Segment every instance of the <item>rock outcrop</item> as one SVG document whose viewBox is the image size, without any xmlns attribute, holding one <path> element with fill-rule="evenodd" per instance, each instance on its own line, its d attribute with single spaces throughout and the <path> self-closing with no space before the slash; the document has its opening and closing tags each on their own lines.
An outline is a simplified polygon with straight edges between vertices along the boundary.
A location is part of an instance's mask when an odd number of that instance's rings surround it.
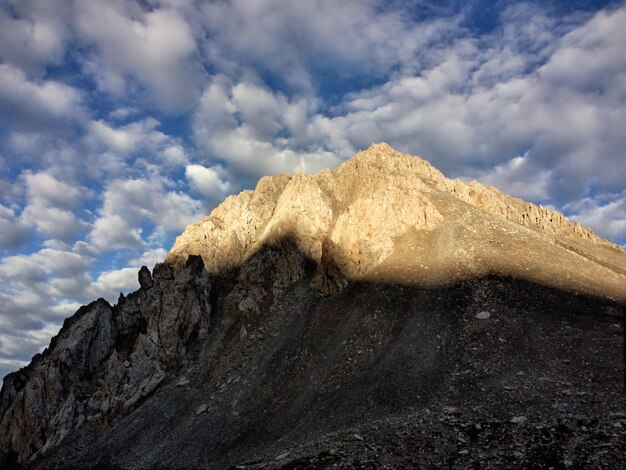
<svg viewBox="0 0 626 470">
<path fill-rule="evenodd" d="M 139 272 L 140 289 L 127 297 L 120 297 L 118 304 L 112 307 L 102 298 L 82 308 L 65 322 L 62 329 L 42 354 L 38 354 L 27 367 L 6 377 L 0 396 L 0 453 L 5 463 L 16 461 L 24 463 L 62 442 L 67 435 L 87 422 L 97 422 L 105 425 L 129 413 L 154 391 L 172 372 L 176 372 L 188 361 L 195 344 L 205 339 L 210 323 L 211 308 L 210 303 L 211 283 L 199 257 L 190 257 L 185 266 L 176 271 L 166 264 L 157 265 L 152 274 L 143 267 Z"/>
<path fill-rule="evenodd" d="M 144 267 L 138 273 L 140 289 L 111 305 L 101 299 L 81 308 L 27 367 L 6 377 L 0 395 L 0 466 L 30 466 L 36 468 L 222 468 L 242 463 L 251 468 L 329 465 L 390 467 L 475 466 L 482 467 L 530 466 L 548 459 L 556 468 L 577 457 L 594 467 L 619 461 L 622 419 L 623 315 L 626 296 L 626 255 L 622 249 L 553 211 L 516 199 L 481 183 L 449 180 L 427 162 L 378 143 L 331 172 L 263 177 L 254 190 L 231 196 L 202 221 L 187 228 L 163 262 L 150 271 Z M 368 463 L 329 453 L 327 447 L 353 448 L 354 441 L 367 446 Z M 420 428 L 420 437 L 410 442 L 394 434 L 399 426 Z M 532 453 L 520 453 L 520 438 L 534 441 Z M 564 421 L 578 415 L 570 430 L 563 431 Z M 482 442 L 478 436 L 483 428 L 490 431 Z"/>
</svg>

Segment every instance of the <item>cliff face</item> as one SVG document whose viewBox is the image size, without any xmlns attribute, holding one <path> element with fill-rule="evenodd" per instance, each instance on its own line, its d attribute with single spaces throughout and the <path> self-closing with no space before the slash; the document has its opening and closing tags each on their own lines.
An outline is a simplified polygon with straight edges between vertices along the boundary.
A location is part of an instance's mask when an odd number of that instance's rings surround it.
<svg viewBox="0 0 626 470">
<path fill-rule="evenodd" d="M 495 431 L 482 445 L 495 466 L 531 465 L 547 452 L 583 455 L 590 466 L 604 463 L 597 442 L 609 442 L 612 455 L 620 455 L 615 446 L 623 434 L 617 428 L 623 395 L 623 310 L 626 297 L 626 253 L 554 211 L 518 200 L 477 182 L 450 181 L 425 161 L 379 143 L 330 172 L 261 178 L 255 190 L 229 197 L 204 220 L 185 229 L 163 264 L 139 272 L 140 289 L 111 306 L 102 299 L 80 309 L 63 327 L 47 349 L 23 369 L 6 377 L 0 395 L 0 464 L 51 467 L 224 467 L 243 462 L 280 466 L 271 454 L 287 447 L 314 466 L 324 438 L 333 449 L 345 445 L 343 430 L 355 425 L 371 431 L 371 446 L 400 439 L 381 430 L 394 428 L 390 416 L 408 426 L 428 427 L 421 442 L 378 451 L 375 466 L 449 465 L 451 456 L 465 459 L 463 465 L 484 465 L 480 457 L 458 453 L 456 435 L 442 424 L 460 417 L 450 404 L 465 411 L 463 428 L 510 421 L 511 414 L 536 414 L 534 426 Z M 559 420 L 575 413 L 581 416 L 572 432 L 543 448 L 543 427 L 558 429 Z M 536 439 L 538 456 L 508 461 L 496 456 L 511 454 L 521 439 Z M 346 464 L 344 456 L 333 454 L 323 462 Z M 590 443 L 571 451 L 582 440 Z"/>
</svg>

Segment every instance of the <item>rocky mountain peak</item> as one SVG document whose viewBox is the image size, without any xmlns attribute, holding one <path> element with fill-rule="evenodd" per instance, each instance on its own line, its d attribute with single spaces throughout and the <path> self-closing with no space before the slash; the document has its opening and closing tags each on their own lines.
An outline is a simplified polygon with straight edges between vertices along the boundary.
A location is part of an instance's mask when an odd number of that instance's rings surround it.
<svg viewBox="0 0 626 470">
<path fill-rule="evenodd" d="M 320 266 L 323 259 L 351 278 L 387 280 L 406 283 L 440 285 L 488 273 L 511 275 L 560 287 L 623 298 L 626 294 L 622 281 L 626 266 L 623 250 L 555 211 L 508 196 L 495 188 L 472 181 L 451 180 L 422 158 L 398 152 L 385 143 L 378 143 L 357 154 L 334 170 L 325 170 L 315 175 L 298 174 L 294 176 L 282 175 L 262 178 L 254 191 L 245 191 L 229 198 L 206 218 L 186 229 L 167 256 L 166 264 L 181 265 L 191 255 L 201 256 L 209 272 L 219 272 L 243 262 L 265 245 L 286 236 L 294 237 L 303 253 Z"/>
<path fill-rule="evenodd" d="M 373 145 L 336 168 L 318 173 L 261 177 L 255 189 L 229 197 L 203 220 L 186 228 L 162 264 L 138 270 L 139 289 L 111 305 L 102 298 L 78 310 L 30 365 L 6 377 L 0 392 L 0 468 L 271 468 L 370 468 L 450 467 L 470 468 L 568 467 L 561 461 L 579 458 L 582 467 L 612 468 L 622 461 L 626 417 L 623 413 L 623 314 L 626 297 L 626 255 L 623 250 L 554 211 L 512 197 L 481 183 L 448 179 L 426 160 L 396 151 L 384 143 Z"/>
</svg>

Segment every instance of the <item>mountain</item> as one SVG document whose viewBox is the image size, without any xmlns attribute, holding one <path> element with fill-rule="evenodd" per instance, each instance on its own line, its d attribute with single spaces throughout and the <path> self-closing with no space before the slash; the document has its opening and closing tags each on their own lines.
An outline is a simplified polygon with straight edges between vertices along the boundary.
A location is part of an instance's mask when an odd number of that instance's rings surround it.
<svg viewBox="0 0 626 470">
<path fill-rule="evenodd" d="M 112 305 L 101 299 L 77 310 L 47 347 L 28 366 L 6 377 L 0 395 L 0 463 L 5 467 L 56 468 L 386 468 L 618 467 L 626 454 L 625 361 L 626 255 L 623 250 L 555 211 L 531 204 L 474 181 L 450 180 L 425 161 L 377 143 L 331 172 L 263 177 L 255 189 L 228 198 L 205 219 L 185 229 L 162 264 L 138 272 L 140 288 Z"/>
</svg>

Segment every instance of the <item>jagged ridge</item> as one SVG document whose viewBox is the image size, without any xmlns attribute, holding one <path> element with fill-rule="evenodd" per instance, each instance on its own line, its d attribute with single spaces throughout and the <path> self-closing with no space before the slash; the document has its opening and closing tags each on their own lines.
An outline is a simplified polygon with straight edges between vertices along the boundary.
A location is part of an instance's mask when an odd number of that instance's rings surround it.
<svg viewBox="0 0 626 470">
<path fill-rule="evenodd" d="M 199 257 L 190 257 L 185 266 L 175 271 L 165 263 L 156 266 L 153 275 L 144 267 L 139 273 L 141 289 L 127 297 L 122 296 L 114 308 L 102 298 L 84 307 L 65 322 L 61 330 L 42 354 L 36 355 L 27 367 L 5 377 L 0 396 L 0 462 L 6 465 L 15 460 L 24 463 L 60 443 L 69 433 L 83 425 L 87 419 L 105 425 L 130 412 L 159 387 L 165 378 L 188 360 L 187 356 L 197 342 L 205 339 L 210 323 L 210 281 Z"/>
</svg>

